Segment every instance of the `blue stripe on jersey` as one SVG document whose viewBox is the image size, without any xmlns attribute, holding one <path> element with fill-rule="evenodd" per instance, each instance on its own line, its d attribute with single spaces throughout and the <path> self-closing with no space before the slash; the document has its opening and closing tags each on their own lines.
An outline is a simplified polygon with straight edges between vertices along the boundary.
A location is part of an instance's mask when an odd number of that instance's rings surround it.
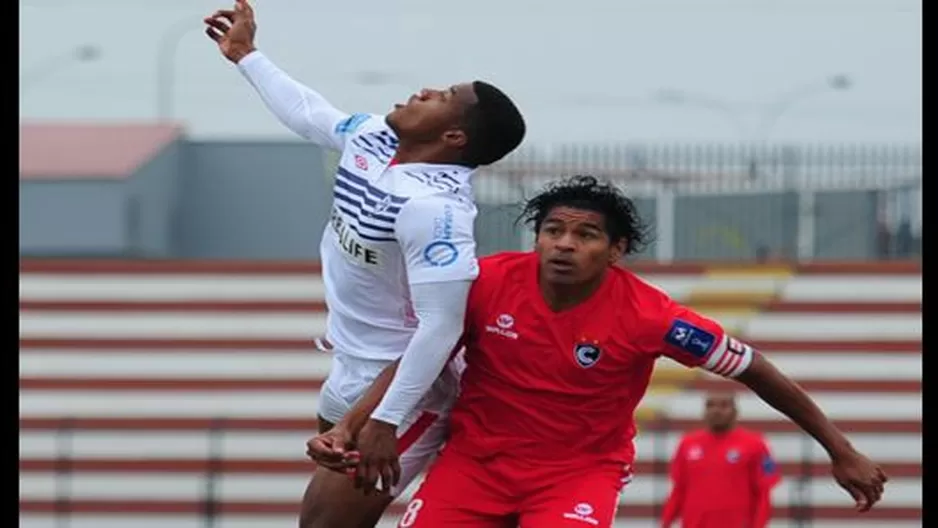
<svg viewBox="0 0 938 528">
<path fill-rule="evenodd" d="M 389 197 L 392 204 L 402 205 L 408 201 L 408 198 L 398 196 L 387 193 L 370 185 L 368 181 L 361 177 L 357 176 L 340 166 L 337 170 L 337 175 L 343 178 L 350 183 L 357 186 L 377 198 L 382 200 Z"/>
<path fill-rule="evenodd" d="M 357 147 L 376 158 L 380 163 L 387 163 L 390 158 L 389 156 L 383 156 L 371 148 L 362 144 L 362 140 L 361 136 L 353 138 L 352 143 Z"/>
<path fill-rule="evenodd" d="M 377 142 L 373 144 L 366 139 L 365 136 L 359 136 L 356 140 L 359 140 L 369 147 L 381 153 L 381 155 L 389 159 L 393 156 L 393 152 L 388 152 Z"/>
<path fill-rule="evenodd" d="M 359 227 L 352 223 L 346 223 L 347 227 L 349 228 L 361 237 L 362 239 L 377 242 L 396 242 L 396 239 L 392 237 L 384 237 L 367 235 L 360 232 Z"/>
<path fill-rule="evenodd" d="M 340 205 L 335 206 L 351 218 L 355 219 L 359 227 L 360 227 L 383 233 L 394 233 L 394 227 L 380 226 L 366 222 L 361 220 L 358 213 L 353 210 L 347 208 Z"/>
<path fill-rule="evenodd" d="M 452 183 L 452 184 L 458 186 L 460 182 L 453 177 L 445 173 L 440 173 L 439 176 L 441 178 L 447 180 Z"/>
<path fill-rule="evenodd" d="M 340 193 L 337 189 L 334 193 L 334 199 L 347 203 L 350 208 L 348 213 L 357 219 L 363 218 L 373 220 L 371 224 L 375 229 L 382 230 L 393 231 L 395 219 L 387 216 L 375 214 L 363 209 L 359 201 Z M 383 221 L 383 225 L 378 224 Z"/>
<path fill-rule="evenodd" d="M 459 182 L 445 173 L 436 173 L 432 174 L 424 173 L 416 173 L 409 171 L 404 171 L 404 174 L 419 181 L 424 184 L 439 190 L 456 193 L 459 189 Z"/>
<path fill-rule="evenodd" d="M 399 143 L 398 139 L 386 130 L 383 130 L 369 135 L 384 144 L 388 149 L 393 150 L 397 150 Z"/>
<path fill-rule="evenodd" d="M 382 204 L 366 195 L 365 191 L 353 186 L 341 179 L 336 179 L 334 187 L 334 194 L 339 196 L 338 192 L 342 191 L 341 198 L 361 210 L 366 211 L 366 216 L 379 220 L 393 223 L 396 220 L 390 216 L 386 216 L 366 210 L 361 202 L 349 195 L 353 195 L 363 200 L 364 204 L 372 209 L 377 210 L 380 208 L 381 213 L 396 214 L 400 211 L 400 206 L 395 206 Z"/>
</svg>

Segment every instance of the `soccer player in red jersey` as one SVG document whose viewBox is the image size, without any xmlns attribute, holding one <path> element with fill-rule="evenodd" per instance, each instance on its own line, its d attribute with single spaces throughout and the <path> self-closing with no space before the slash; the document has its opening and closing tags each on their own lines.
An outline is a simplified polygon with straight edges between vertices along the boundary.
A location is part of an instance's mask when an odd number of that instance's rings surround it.
<svg viewBox="0 0 938 528">
<path fill-rule="evenodd" d="M 501 253 L 483 259 L 468 302 L 464 337 L 466 367 L 450 424 L 451 436 L 400 520 L 401 528 L 454 527 L 551 527 L 612 526 L 622 487 L 629 480 L 634 454 L 634 411 L 646 392 L 656 360 L 664 355 L 690 367 L 698 367 L 742 382 L 819 441 L 830 454 L 835 478 L 855 498 L 859 510 L 866 510 L 881 498 L 886 477 L 878 466 L 856 450 L 800 387 L 751 347 L 727 335 L 718 323 L 685 307 L 617 263 L 641 244 L 644 235 L 633 203 L 616 188 L 587 176 L 557 182 L 528 202 L 523 215 L 536 231 L 536 252 Z M 384 489 L 396 482 L 398 473 L 395 427 L 367 418 L 395 374 L 393 363 L 333 430 L 308 442 L 308 454 L 320 463 L 341 470 L 355 463 L 355 480 L 368 494 L 380 478 Z M 367 421 L 367 434 L 356 435 Z"/>
<path fill-rule="evenodd" d="M 737 410 L 733 394 L 708 394 L 705 406 L 704 418 L 707 428 L 687 433 L 682 439 L 671 462 L 672 491 L 663 509 L 661 527 L 668 528 L 680 517 L 682 528 L 723 528 L 730 527 L 765 528 L 770 520 L 771 508 L 770 492 L 781 478 L 765 441 L 759 433 L 736 426 Z"/>
</svg>

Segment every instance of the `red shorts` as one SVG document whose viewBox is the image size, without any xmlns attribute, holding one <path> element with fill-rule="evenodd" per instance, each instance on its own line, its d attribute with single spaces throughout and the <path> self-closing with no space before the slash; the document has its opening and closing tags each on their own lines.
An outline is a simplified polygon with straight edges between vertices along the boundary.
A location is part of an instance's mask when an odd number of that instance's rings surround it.
<svg viewBox="0 0 938 528">
<path fill-rule="evenodd" d="M 592 467 L 570 464 L 546 466 L 532 462 L 514 459 L 504 455 L 481 461 L 445 448 L 431 468 L 425 480 L 407 506 L 399 523 L 399 528 L 471 527 L 478 528 L 538 528 L 547 526 L 561 528 L 611 527 L 615 517 L 621 490 L 630 478 L 630 472 L 620 464 L 606 464 Z"/>
</svg>

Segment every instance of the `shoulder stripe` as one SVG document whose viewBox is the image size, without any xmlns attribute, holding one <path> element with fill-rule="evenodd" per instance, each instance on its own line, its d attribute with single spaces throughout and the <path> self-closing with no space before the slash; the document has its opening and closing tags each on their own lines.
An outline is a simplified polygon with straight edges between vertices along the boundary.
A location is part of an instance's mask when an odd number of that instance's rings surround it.
<svg viewBox="0 0 938 528">
<path fill-rule="evenodd" d="M 362 136 L 358 136 L 352 140 L 352 144 L 356 147 L 376 158 L 380 163 L 386 163 L 390 160 L 390 156 L 385 156 L 379 153 L 374 149 L 367 146 L 363 144 L 363 140 Z"/>
<path fill-rule="evenodd" d="M 391 150 L 396 151 L 399 145 L 399 141 L 392 133 L 387 130 L 382 130 L 371 134 L 372 137 L 383 144 L 386 148 Z"/>
<path fill-rule="evenodd" d="M 388 152 L 382 145 L 377 142 L 373 143 L 368 141 L 365 135 L 362 135 L 355 139 L 359 140 L 370 148 L 375 150 L 380 153 L 384 157 L 389 159 L 394 156 L 393 152 Z"/>
</svg>

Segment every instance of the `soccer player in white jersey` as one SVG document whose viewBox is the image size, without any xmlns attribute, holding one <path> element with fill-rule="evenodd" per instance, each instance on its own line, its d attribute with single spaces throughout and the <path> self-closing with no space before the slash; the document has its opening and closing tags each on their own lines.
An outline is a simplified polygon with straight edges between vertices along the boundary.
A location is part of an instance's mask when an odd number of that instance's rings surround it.
<svg viewBox="0 0 938 528">
<path fill-rule="evenodd" d="M 456 375 L 444 367 L 461 334 L 469 288 L 478 271 L 472 225 L 476 214 L 470 181 L 474 168 L 496 162 L 518 146 L 526 132 L 522 115 L 508 97 L 492 85 L 476 81 L 441 90 L 423 90 L 385 116 L 342 113 L 319 94 L 289 77 L 254 47 L 256 26 L 252 8 L 243 0 L 237 0 L 233 10 L 220 10 L 205 19 L 206 32 L 258 93 L 270 111 L 289 129 L 321 146 L 342 151 L 334 187 L 331 219 L 322 236 L 321 254 L 328 312 L 327 334 L 322 343 L 334 353 L 333 368 L 321 391 L 319 415 L 321 432 L 342 418 L 386 365 L 402 357 L 398 373 L 385 401 L 372 415 L 362 434 L 377 428 L 399 436 L 401 480 L 392 492 L 364 497 L 345 476 L 320 468 L 313 476 L 301 506 L 300 523 L 303 528 L 373 526 L 394 495 L 422 470 L 445 439 L 447 413 L 456 389 Z M 444 373 L 428 382 L 427 371 Z"/>
</svg>

